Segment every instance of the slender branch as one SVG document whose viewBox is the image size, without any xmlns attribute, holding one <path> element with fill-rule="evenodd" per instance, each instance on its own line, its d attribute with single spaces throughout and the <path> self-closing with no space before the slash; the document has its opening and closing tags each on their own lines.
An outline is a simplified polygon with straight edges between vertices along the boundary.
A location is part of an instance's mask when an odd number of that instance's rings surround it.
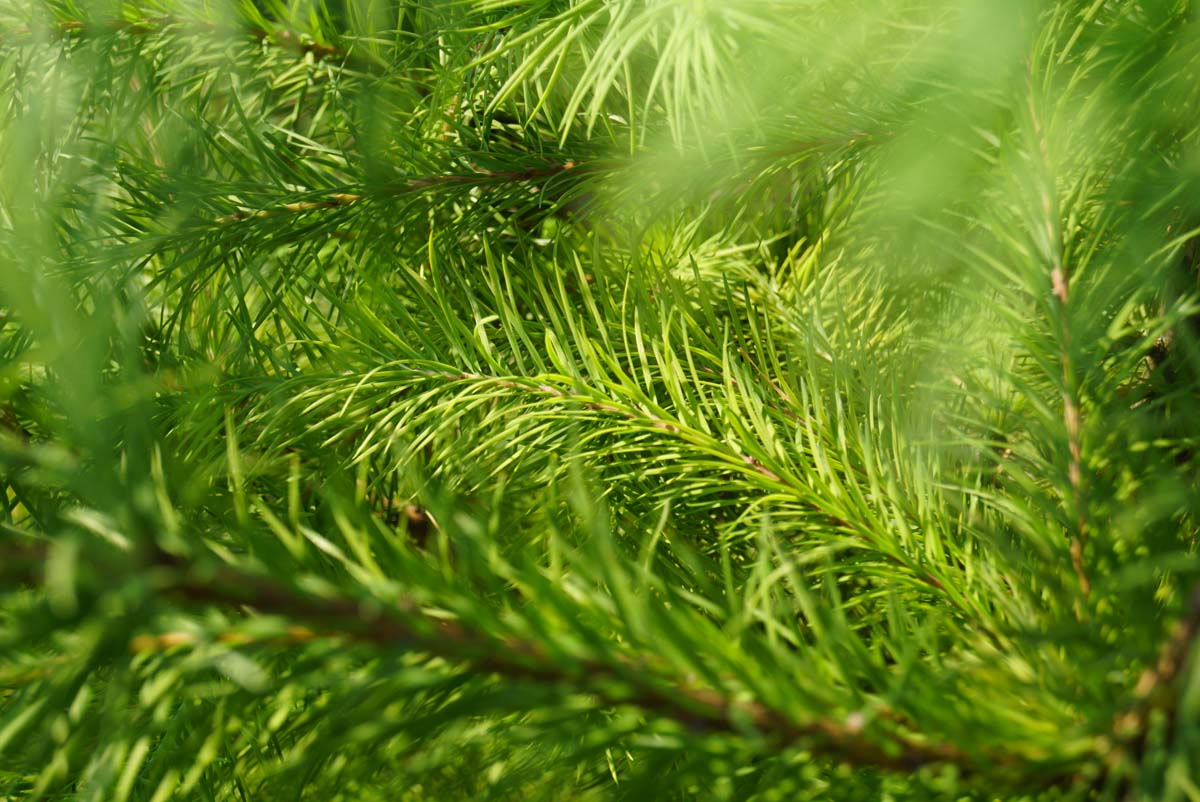
<svg viewBox="0 0 1200 802">
<path fill-rule="evenodd" d="M 905 717 L 885 708 L 851 712 L 843 717 L 812 715 L 800 719 L 757 701 L 742 700 L 716 689 L 692 685 L 670 675 L 655 655 L 618 653 L 607 659 L 551 656 L 540 642 L 491 634 L 427 613 L 411 598 L 384 600 L 371 596 L 317 595 L 264 574 L 226 566 L 202 565 L 155 550 L 150 554 L 151 585 L 160 596 L 184 604 L 247 608 L 258 614 L 276 615 L 289 622 L 281 634 L 264 640 L 230 631 L 217 639 L 231 646 L 291 647 L 319 638 L 338 638 L 384 649 L 409 649 L 455 661 L 477 672 L 497 675 L 513 681 L 551 684 L 590 694 L 604 706 L 632 706 L 680 724 L 693 732 L 721 732 L 738 736 L 754 733 L 771 749 L 801 748 L 816 756 L 852 766 L 907 773 L 926 767 L 953 766 L 960 778 L 986 781 L 995 787 L 1040 789 L 1077 783 L 1082 764 L 1098 756 L 1085 755 L 1065 761 L 1037 761 L 1018 752 L 984 749 L 968 752 L 913 731 Z M 39 561 L 45 558 L 44 545 L 7 542 L 0 551 L 0 585 L 40 583 Z M 193 645 L 198 641 L 187 632 L 136 635 L 128 645 L 136 654 Z M 1200 611 L 1176 640 L 1190 642 L 1200 624 Z M 1163 664 L 1177 667 L 1180 661 L 1166 658 Z"/>
<path fill-rule="evenodd" d="M 683 685 L 657 671 L 651 658 L 629 655 L 610 661 L 587 659 L 569 661 L 548 655 L 543 644 L 514 637 L 502 638 L 474 630 L 461 623 L 429 616 L 410 600 L 401 598 L 384 607 L 376 600 L 342 596 L 318 598 L 259 574 L 226 567 L 203 570 L 177 558 L 160 554 L 156 565 L 169 570 L 161 588 L 164 594 L 187 603 L 245 606 L 298 623 L 288 632 L 297 642 L 314 637 L 339 637 L 378 647 L 416 649 L 469 665 L 476 670 L 517 680 L 559 684 L 583 689 L 608 705 L 631 705 L 679 722 L 693 730 L 745 734 L 748 726 L 776 745 L 798 745 L 824 757 L 850 764 L 904 772 L 932 765 L 955 765 L 962 776 L 972 776 L 998 768 L 1013 770 L 1025 764 L 1019 755 L 1004 753 L 967 754 L 955 746 L 897 732 L 878 732 L 873 740 L 865 736 L 865 716 L 853 713 L 843 721 L 830 717 L 814 717 L 802 722 L 758 702 L 737 700 L 716 690 Z M 130 645 L 140 650 L 181 644 L 145 635 Z"/>
<path fill-rule="evenodd" d="M 347 65 L 357 67 L 380 67 L 378 63 L 339 46 L 317 42 L 310 37 L 280 28 L 271 30 L 255 25 L 220 23 L 205 20 L 183 19 L 171 14 L 130 20 L 123 19 L 85 20 L 63 20 L 48 26 L 47 31 L 61 38 L 123 33 L 140 36 L 160 33 L 173 29 L 209 34 L 231 32 L 253 40 L 264 41 L 302 56 L 311 56 L 315 61 L 338 60 Z M 25 25 L 14 30 L 17 35 L 30 36 L 37 30 Z"/>
<path fill-rule="evenodd" d="M 217 218 L 216 222 L 221 225 L 227 225 L 250 219 L 259 218 L 275 217 L 288 213 L 299 213 L 316 209 L 345 207 L 360 202 L 363 198 L 363 194 L 338 192 L 326 196 L 318 200 L 309 200 L 285 203 L 269 208 L 265 208 L 249 211 L 240 211 Z"/>
<path fill-rule="evenodd" d="M 221 633 L 217 638 L 220 643 L 236 646 L 246 646 L 258 644 L 266 644 L 276 646 L 292 646 L 308 642 L 317 637 L 315 633 L 303 626 L 293 625 L 288 627 L 283 634 L 266 639 L 235 631 Z M 129 644 L 130 650 L 135 653 L 143 653 L 163 651 L 183 646 L 193 646 L 200 642 L 200 638 L 193 633 L 182 631 L 169 631 L 156 634 L 141 634 L 134 637 Z"/>
<path fill-rule="evenodd" d="M 781 486 L 801 500 L 808 509 L 822 517 L 835 527 L 858 535 L 872 547 L 874 552 L 907 571 L 917 580 L 943 593 L 957 608 L 966 612 L 978 612 L 965 609 L 955 598 L 945 593 L 945 585 L 918 563 L 908 559 L 908 555 L 889 551 L 880 544 L 866 525 L 849 521 L 828 508 L 827 504 L 806 490 L 803 484 L 790 477 L 786 478 L 754 456 L 738 452 L 719 440 L 677 418 L 669 420 L 649 409 L 595 392 L 585 394 L 576 389 L 555 387 L 540 380 L 496 377 L 473 373 L 440 373 L 426 370 L 415 373 L 466 381 L 481 381 L 525 392 L 535 392 L 574 403 L 593 411 L 617 415 L 666 434 L 689 445 L 704 443 L 709 454 L 717 455 L 726 466 L 760 484 L 765 480 L 771 490 Z M 777 466 L 781 472 L 785 470 L 783 466 Z"/>
<path fill-rule="evenodd" d="M 1046 241 L 1046 255 L 1050 262 L 1050 284 L 1058 326 L 1057 336 L 1061 369 L 1063 422 L 1067 437 L 1068 455 L 1068 479 L 1071 489 L 1070 508 L 1074 516 L 1074 528 L 1069 547 L 1072 565 L 1081 593 L 1085 596 L 1090 595 L 1091 585 L 1085 566 L 1084 549 L 1088 534 L 1088 524 L 1083 487 L 1080 401 L 1071 351 L 1072 336 L 1069 323 L 1070 275 L 1062 258 L 1061 234 L 1058 228 L 1058 212 L 1048 179 L 1040 182 L 1038 193 L 1044 227 L 1042 234 Z M 1034 100 L 1036 94 L 1030 85 L 1028 108 L 1043 167 L 1049 175 L 1051 168 L 1048 140 L 1041 126 Z"/>
<path fill-rule="evenodd" d="M 369 191 L 351 192 L 313 193 L 313 199 L 282 203 L 251 210 L 243 210 L 215 219 L 219 225 L 227 225 L 253 219 L 271 218 L 326 208 L 340 208 L 354 205 L 373 197 L 396 197 L 457 186 L 484 186 L 522 183 L 555 176 L 572 169 L 591 169 L 571 160 L 561 163 L 510 171 L 496 171 L 482 170 L 476 173 L 460 174 L 454 173 L 414 177 L 395 182 Z"/>
</svg>

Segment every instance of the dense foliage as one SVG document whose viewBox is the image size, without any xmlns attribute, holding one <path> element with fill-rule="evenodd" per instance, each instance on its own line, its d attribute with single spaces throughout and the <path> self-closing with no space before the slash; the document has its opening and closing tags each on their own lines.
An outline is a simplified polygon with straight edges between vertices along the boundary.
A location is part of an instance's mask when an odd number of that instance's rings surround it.
<svg viewBox="0 0 1200 802">
<path fill-rule="evenodd" d="M 276 0 L 0 0 L 0 799 L 195 800 L 1200 800 L 1200 556 L 1197 551 L 1200 354 L 1200 6 L 1186 0 Z"/>
</svg>

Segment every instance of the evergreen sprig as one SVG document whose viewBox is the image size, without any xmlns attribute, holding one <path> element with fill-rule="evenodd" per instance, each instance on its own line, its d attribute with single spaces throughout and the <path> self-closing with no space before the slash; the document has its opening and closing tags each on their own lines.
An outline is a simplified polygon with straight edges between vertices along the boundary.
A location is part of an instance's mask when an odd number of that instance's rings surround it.
<svg viewBox="0 0 1200 802">
<path fill-rule="evenodd" d="M 840 0 L 438 0 L 103 4 L 0 1 L 0 800 L 831 799 L 1200 800 L 1200 686 L 1195 403 L 1200 386 L 1199 27 L 1188 0 L 1033 2 Z"/>
</svg>

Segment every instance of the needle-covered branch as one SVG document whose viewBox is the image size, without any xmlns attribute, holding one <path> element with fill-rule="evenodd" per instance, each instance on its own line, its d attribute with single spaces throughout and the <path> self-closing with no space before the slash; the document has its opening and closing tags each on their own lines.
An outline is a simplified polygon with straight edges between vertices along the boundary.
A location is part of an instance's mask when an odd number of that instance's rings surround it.
<svg viewBox="0 0 1200 802">
<path fill-rule="evenodd" d="M 974 754 L 917 735 L 864 730 L 861 713 L 843 722 L 814 713 L 802 721 L 753 701 L 740 700 L 717 689 L 695 687 L 656 668 L 657 658 L 615 650 L 610 659 L 570 659 L 550 654 L 539 642 L 489 634 L 457 621 L 428 615 L 413 600 L 315 596 L 261 575 L 224 567 L 198 568 L 164 554 L 154 564 L 165 575 L 157 581 L 161 594 L 183 603 L 247 608 L 258 614 L 279 616 L 303 627 L 291 630 L 300 641 L 318 637 L 340 638 L 381 649 L 422 652 L 462 664 L 470 670 L 498 675 L 510 681 L 557 684 L 569 692 L 588 692 L 605 705 L 631 705 L 650 715 L 674 720 L 691 732 L 713 731 L 762 739 L 770 748 L 799 747 L 836 762 L 907 773 L 927 766 L 953 765 L 963 776 L 1010 772 L 1022 762 L 1016 754 Z M 156 642 L 139 638 L 133 648 L 153 646 Z M 178 645 L 170 639 L 162 645 Z"/>
<path fill-rule="evenodd" d="M 324 802 L 605 802 L 622 799 L 1029 800 L 1188 799 L 1200 781 L 1194 661 L 1200 599 L 1179 603 L 1200 572 L 1200 436 L 1195 249 L 1200 33 L 1184 2 L 849 3 L 742 0 L 498 0 L 194 4 L 136 0 L 94 9 L 66 0 L 0 1 L 0 798 L 132 802 L 320 799 Z"/>
</svg>

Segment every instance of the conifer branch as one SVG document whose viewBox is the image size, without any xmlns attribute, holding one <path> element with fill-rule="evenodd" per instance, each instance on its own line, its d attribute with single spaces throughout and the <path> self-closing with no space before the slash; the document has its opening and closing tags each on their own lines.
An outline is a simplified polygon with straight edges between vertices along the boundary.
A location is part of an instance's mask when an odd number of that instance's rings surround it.
<svg viewBox="0 0 1200 802">
<path fill-rule="evenodd" d="M 885 3 L 607 0 L 240 4 L 229 19 L 170 0 L 92 10 L 64 0 L 0 0 L 0 478 L 0 798 L 151 800 L 298 797 L 425 802 L 693 797 L 870 799 L 1119 797 L 1136 782 L 1145 799 L 1187 798 L 1200 761 L 1187 695 L 1200 640 L 1200 587 L 1180 614 L 1176 590 L 1193 579 L 1198 510 L 1190 461 L 1199 441 L 1196 372 L 1174 363 L 1194 352 L 1194 292 L 1163 301 L 1173 257 L 1189 258 L 1200 34 L 1179 3 L 1049 3 L 1015 16 L 986 3 Z"/>
<path fill-rule="evenodd" d="M 596 169 L 596 165 L 582 165 L 571 159 L 561 163 L 515 170 L 482 170 L 476 173 L 451 173 L 436 175 L 416 176 L 376 187 L 359 188 L 349 193 L 343 188 L 327 193 L 310 193 L 311 199 L 287 202 L 237 212 L 217 218 L 216 222 L 221 226 L 253 219 L 273 218 L 320 209 L 349 207 L 372 198 L 391 198 L 458 187 L 464 188 L 526 183 L 556 176 L 571 170 L 577 170 L 581 173 Z"/>
<path fill-rule="evenodd" d="M 456 621 L 428 616 L 413 601 L 402 598 L 381 606 L 377 600 L 338 596 L 312 597 L 263 575 L 227 567 L 199 569 L 178 558 L 160 553 L 154 563 L 170 574 L 160 584 L 160 593 L 187 603 L 245 607 L 292 621 L 286 639 L 301 643 L 316 637 L 342 638 L 379 648 L 421 651 L 471 666 L 474 671 L 494 674 L 510 680 L 557 684 L 593 695 L 607 706 L 629 705 L 675 721 L 692 731 L 762 736 L 776 748 L 797 746 L 838 763 L 908 773 L 927 766 L 953 765 L 963 777 L 985 776 L 993 771 L 1007 776 L 1024 764 L 1022 756 L 1001 752 L 969 753 L 922 736 L 891 732 L 867 733 L 862 714 L 852 714 L 844 720 L 817 716 L 800 721 L 760 703 L 736 699 L 717 690 L 682 684 L 654 669 L 655 657 L 617 653 L 612 660 L 553 658 L 540 643 L 519 638 L 491 636 Z M 192 638 L 167 635 L 138 637 L 129 645 L 136 651 L 187 645 Z M 630 688 L 625 694 L 614 689 L 622 684 Z M 225 640 L 235 644 L 239 638 L 234 634 Z"/>
<path fill-rule="evenodd" d="M 1069 553 L 1080 591 L 1085 597 L 1090 594 L 1091 584 L 1085 564 L 1084 552 L 1088 531 L 1083 482 L 1080 397 L 1078 393 L 1076 371 L 1072 356 L 1072 334 L 1069 321 L 1070 276 L 1068 267 L 1064 264 L 1062 238 L 1058 223 L 1059 213 L 1054 195 L 1052 164 L 1047 135 L 1043 128 L 1036 104 L 1037 94 L 1030 83 L 1028 95 L 1028 111 L 1044 176 L 1037 183 L 1037 199 L 1043 230 L 1034 233 L 1045 240 L 1045 252 L 1050 264 L 1050 286 L 1059 354 L 1063 427 L 1066 433 L 1068 453 L 1067 477 L 1070 488 L 1069 513 L 1073 518 L 1074 531 L 1070 537 Z"/>
<path fill-rule="evenodd" d="M 309 36 L 298 34 L 285 28 L 267 29 L 257 25 L 221 23 L 199 19 L 189 19 L 171 15 L 159 15 L 133 19 L 61 20 L 48 25 L 45 30 L 60 38 L 90 37 L 118 34 L 126 34 L 139 37 L 148 37 L 169 32 L 178 32 L 207 35 L 221 35 L 235 33 L 247 39 L 265 42 L 301 56 L 311 56 L 314 61 L 338 61 L 350 68 L 380 68 L 379 62 L 336 45 L 322 43 Z M 36 28 L 25 25 L 14 29 L 13 34 L 20 37 L 29 37 L 38 32 Z M 0 43 L 5 37 L 0 33 Z"/>
</svg>

